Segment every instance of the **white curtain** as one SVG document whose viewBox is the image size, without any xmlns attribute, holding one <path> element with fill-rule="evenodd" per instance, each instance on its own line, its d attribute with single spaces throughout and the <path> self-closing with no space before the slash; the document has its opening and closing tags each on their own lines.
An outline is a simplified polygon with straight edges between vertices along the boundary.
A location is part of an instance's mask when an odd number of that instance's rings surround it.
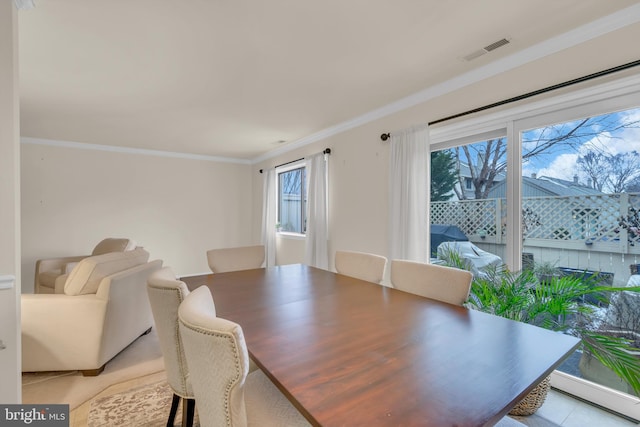
<svg viewBox="0 0 640 427">
<path fill-rule="evenodd" d="M 272 168 L 264 172 L 263 193 L 263 210 L 261 243 L 265 246 L 265 253 L 266 267 L 271 267 L 275 265 L 276 253 L 276 211 L 277 199 L 276 176 L 275 169 Z"/>
<path fill-rule="evenodd" d="M 327 167 L 327 155 L 323 153 L 319 153 L 306 160 L 307 186 L 307 220 L 306 241 L 305 264 L 324 269 L 328 269 L 328 222 Z"/>
<path fill-rule="evenodd" d="M 427 209 L 427 201 L 429 197 L 430 161 L 428 126 L 423 125 L 399 132 L 393 132 L 390 141 L 390 192 L 389 196 L 390 204 L 389 214 L 390 222 L 389 230 L 390 236 L 390 259 L 404 259 L 422 262 L 428 261 L 429 231 Z"/>
</svg>

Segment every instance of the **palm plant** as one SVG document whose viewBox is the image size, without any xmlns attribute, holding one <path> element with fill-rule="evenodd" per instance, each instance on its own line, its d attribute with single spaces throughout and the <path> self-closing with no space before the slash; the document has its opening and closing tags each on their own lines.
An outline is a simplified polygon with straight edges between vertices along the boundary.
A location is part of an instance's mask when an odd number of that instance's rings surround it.
<svg viewBox="0 0 640 427">
<path fill-rule="evenodd" d="M 487 269 L 482 277 L 474 277 L 467 306 L 471 308 L 556 331 L 560 331 L 581 338 L 582 351 L 590 354 L 632 387 L 635 393 L 640 395 L 640 360 L 638 356 L 640 349 L 635 347 L 633 341 L 621 336 L 611 334 L 610 328 L 600 328 L 600 308 L 584 301 L 598 301 L 606 305 L 610 294 L 623 291 L 640 292 L 640 287 L 621 287 L 599 286 L 596 277 L 555 276 L 546 282 L 541 282 L 533 271 L 512 272 L 503 266 Z M 470 265 L 453 250 L 443 256 L 445 263 L 450 266 L 470 270 Z"/>
</svg>

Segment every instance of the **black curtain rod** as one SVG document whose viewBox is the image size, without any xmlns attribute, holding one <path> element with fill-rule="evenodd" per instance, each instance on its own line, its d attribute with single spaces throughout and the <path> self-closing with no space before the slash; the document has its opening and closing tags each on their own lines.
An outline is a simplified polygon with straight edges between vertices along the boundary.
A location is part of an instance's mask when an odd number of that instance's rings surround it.
<svg viewBox="0 0 640 427">
<path fill-rule="evenodd" d="M 631 62 L 574 79 L 540 89 L 490 104 L 460 113 L 439 119 L 428 123 L 429 126 L 433 125 L 454 119 L 496 107 L 525 99 L 541 94 L 590 80 L 635 67 L 640 65 L 640 60 L 636 60 Z M 389 133 L 383 133 L 381 136 L 382 141 L 386 141 L 392 135 Z"/>
<path fill-rule="evenodd" d="M 304 156 L 303 158 L 298 159 L 287 162 L 276 166 L 274 167 L 276 168 L 280 167 L 293 163 L 303 160 L 304 160 Z M 329 148 L 325 148 L 327 149 L 323 150 L 323 154 L 331 154 L 331 149 Z M 260 169 L 259 172 L 262 173 L 263 173 L 263 169 Z"/>
</svg>

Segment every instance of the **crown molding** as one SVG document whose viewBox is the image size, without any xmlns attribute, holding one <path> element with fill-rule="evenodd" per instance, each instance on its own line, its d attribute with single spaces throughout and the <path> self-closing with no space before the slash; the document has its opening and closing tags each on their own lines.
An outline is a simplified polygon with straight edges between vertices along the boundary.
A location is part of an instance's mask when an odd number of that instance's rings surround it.
<svg viewBox="0 0 640 427">
<path fill-rule="evenodd" d="M 146 149 L 93 144 L 54 140 L 26 137 L 21 137 L 21 143 L 26 144 L 43 145 L 48 146 L 79 149 L 134 154 L 161 157 L 177 158 L 193 160 L 198 160 L 251 165 L 251 160 L 223 157 L 193 154 Z"/>
<path fill-rule="evenodd" d="M 270 151 L 250 161 L 255 164 L 301 147 L 330 137 L 409 108 L 518 67 L 583 43 L 611 32 L 640 22 L 640 4 L 636 4 L 549 39 L 525 49 L 433 86 L 352 119 L 302 138 L 289 144 L 285 147 Z"/>
<path fill-rule="evenodd" d="M 640 4 L 636 4 L 559 35 L 441 83 L 427 88 L 385 106 L 296 140 L 285 146 L 268 152 L 251 160 L 165 151 L 63 141 L 26 137 L 21 137 L 21 143 L 124 153 L 240 164 L 256 164 L 307 145 L 314 143 L 404 110 L 518 67 L 625 27 L 640 22 Z"/>
</svg>

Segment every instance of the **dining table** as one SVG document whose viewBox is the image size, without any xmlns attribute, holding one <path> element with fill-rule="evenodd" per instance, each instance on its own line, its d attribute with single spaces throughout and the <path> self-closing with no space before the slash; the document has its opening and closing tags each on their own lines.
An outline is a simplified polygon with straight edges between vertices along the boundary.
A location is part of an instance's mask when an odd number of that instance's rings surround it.
<svg viewBox="0 0 640 427">
<path fill-rule="evenodd" d="M 576 337 L 459 306 L 449 304 L 333 272 L 301 264 L 183 277 L 189 290 L 206 285 L 212 292 L 217 316 L 239 323 L 243 331 L 250 357 L 313 426 L 492 426 L 501 419 L 575 350 L 581 342 Z"/>
</svg>

